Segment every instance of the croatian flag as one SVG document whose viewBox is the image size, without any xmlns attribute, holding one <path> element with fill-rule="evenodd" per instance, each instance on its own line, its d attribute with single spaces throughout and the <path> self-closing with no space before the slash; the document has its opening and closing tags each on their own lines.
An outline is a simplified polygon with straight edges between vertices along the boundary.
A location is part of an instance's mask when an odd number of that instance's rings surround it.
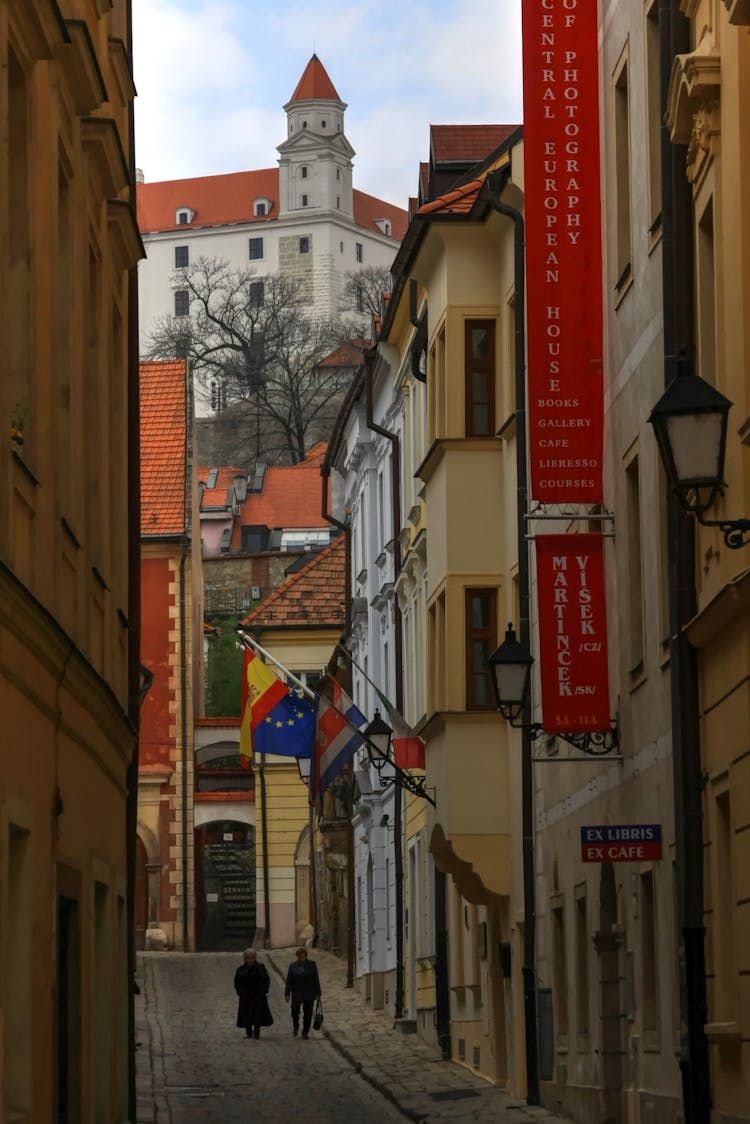
<svg viewBox="0 0 750 1124">
<path fill-rule="evenodd" d="M 320 794 L 325 791 L 335 777 L 363 743 L 363 739 L 359 732 L 367 725 L 367 720 L 334 679 L 333 684 L 333 702 L 320 698 L 318 712 L 318 735 L 315 756 L 315 766 L 311 780 L 310 793 L 311 803 L 315 802 Z"/>
</svg>

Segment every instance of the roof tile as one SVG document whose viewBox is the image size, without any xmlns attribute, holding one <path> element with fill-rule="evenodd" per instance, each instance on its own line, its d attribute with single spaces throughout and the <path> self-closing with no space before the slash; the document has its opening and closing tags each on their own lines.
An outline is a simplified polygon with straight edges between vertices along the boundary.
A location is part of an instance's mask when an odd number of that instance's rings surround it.
<svg viewBox="0 0 750 1124">
<path fill-rule="evenodd" d="M 301 627 L 342 628 L 346 617 L 345 607 L 346 585 L 345 581 L 346 545 L 345 536 L 341 535 L 328 547 L 314 556 L 304 568 L 294 574 L 241 622 L 241 626 L 263 628 L 294 628 Z"/>
<path fill-rule="evenodd" d="M 278 221 L 279 168 L 272 168 L 149 183 L 139 183 L 137 189 L 139 230 L 145 234 L 169 230 L 185 230 L 245 223 L 265 223 Z M 405 233 L 408 217 L 405 210 L 354 188 L 353 193 L 354 219 L 356 226 L 383 234 L 382 229 L 375 224 L 377 220 L 388 219 L 391 224 L 391 237 L 399 242 Z M 270 212 L 263 216 L 254 216 L 253 203 L 258 197 L 272 201 Z M 179 226 L 176 220 L 177 210 L 186 207 L 194 211 L 196 216 L 189 225 Z"/>
<path fill-rule="evenodd" d="M 290 99 L 290 103 L 305 100 L 330 100 L 341 101 L 339 96 L 326 70 L 315 52 L 308 63 Z"/>
<path fill-rule="evenodd" d="M 160 536 L 180 534 L 185 528 L 187 408 L 185 360 L 165 362 L 141 362 L 140 367 L 141 536 Z"/>
</svg>

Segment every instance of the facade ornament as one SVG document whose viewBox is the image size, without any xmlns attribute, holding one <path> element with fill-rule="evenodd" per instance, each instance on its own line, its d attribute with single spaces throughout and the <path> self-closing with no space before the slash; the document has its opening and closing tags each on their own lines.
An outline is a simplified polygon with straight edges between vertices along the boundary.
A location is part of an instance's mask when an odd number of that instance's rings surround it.
<svg viewBox="0 0 750 1124">
<path fill-rule="evenodd" d="M 698 110 L 707 105 L 716 105 L 717 118 L 720 96 L 721 74 L 720 52 L 711 35 L 706 32 L 695 50 L 689 53 L 676 56 L 672 65 L 665 118 L 673 144 L 690 144 L 694 128 L 694 117 Z"/>
</svg>

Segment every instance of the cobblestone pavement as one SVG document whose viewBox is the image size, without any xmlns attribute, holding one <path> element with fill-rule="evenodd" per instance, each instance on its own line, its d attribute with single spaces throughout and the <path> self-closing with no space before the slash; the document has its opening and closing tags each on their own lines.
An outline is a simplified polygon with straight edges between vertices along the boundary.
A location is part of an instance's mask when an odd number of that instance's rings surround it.
<svg viewBox="0 0 750 1124">
<path fill-rule="evenodd" d="M 294 950 L 262 952 L 271 976 L 270 1005 L 276 1021 L 258 1042 L 249 1040 L 234 1025 L 237 1011 L 231 981 L 240 957 L 233 953 L 148 953 L 139 955 L 140 996 L 136 1000 L 138 1124 L 244 1124 L 247 1120 L 285 1124 L 302 1119 L 311 1124 L 366 1124 L 410 1120 L 434 1124 L 475 1121 L 481 1124 L 529 1124 L 533 1120 L 563 1124 L 562 1118 L 515 1101 L 462 1066 L 444 1061 L 416 1035 L 405 1036 L 393 1030 L 391 1017 L 366 1006 L 356 991 L 345 988 L 345 964 L 330 954 L 315 949 L 324 997 L 325 1017 L 323 1033 L 312 1032 L 309 1042 L 292 1038 L 288 1008 L 283 999 L 283 977 Z"/>
</svg>

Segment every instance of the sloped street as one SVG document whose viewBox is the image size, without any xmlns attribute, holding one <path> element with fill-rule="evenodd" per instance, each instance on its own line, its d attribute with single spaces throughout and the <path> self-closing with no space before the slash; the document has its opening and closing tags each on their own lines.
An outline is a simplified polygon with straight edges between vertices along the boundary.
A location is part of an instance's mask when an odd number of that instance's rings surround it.
<svg viewBox="0 0 750 1124">
<path fill-rule="evenodd" d="M 276 950 L 262 954 L 271 974 L 270 1006 L 276 1022 L 255 1042 L 235 1027 L 236 1003 L 231 981 L 240 957 L 234 953 L 149 953 L 139 956 L 138 982 L 142 993 L 136 998 L 138 1087 L 138 1124 L 245 1124 L 246 1120 L 282 1124 L 302 1119 L 313 1124 L 336 1124 L 355 1120 L 360 1124 L 419 1119 L 434 1124 L 452 1121 L 476 1121 L 497 1124 L 527 1124 L 532 1118 L 554 1124 L 560 1119 L 542 1110 L 520 1105 L 462 1067 L 442 1060 L 418 1038 L 395 1033 L 386 1013 L 370 1011 L 356 993 L 344 987 L 344 964 L 327 952 L 315 952 L 324 993 L 325 1021 L 323 1033 L 312 1032 L 308 1041 L 292 1037 L 289 1010 L 283 998 L 283 974 L 293 951 Z"/>
</svg>

